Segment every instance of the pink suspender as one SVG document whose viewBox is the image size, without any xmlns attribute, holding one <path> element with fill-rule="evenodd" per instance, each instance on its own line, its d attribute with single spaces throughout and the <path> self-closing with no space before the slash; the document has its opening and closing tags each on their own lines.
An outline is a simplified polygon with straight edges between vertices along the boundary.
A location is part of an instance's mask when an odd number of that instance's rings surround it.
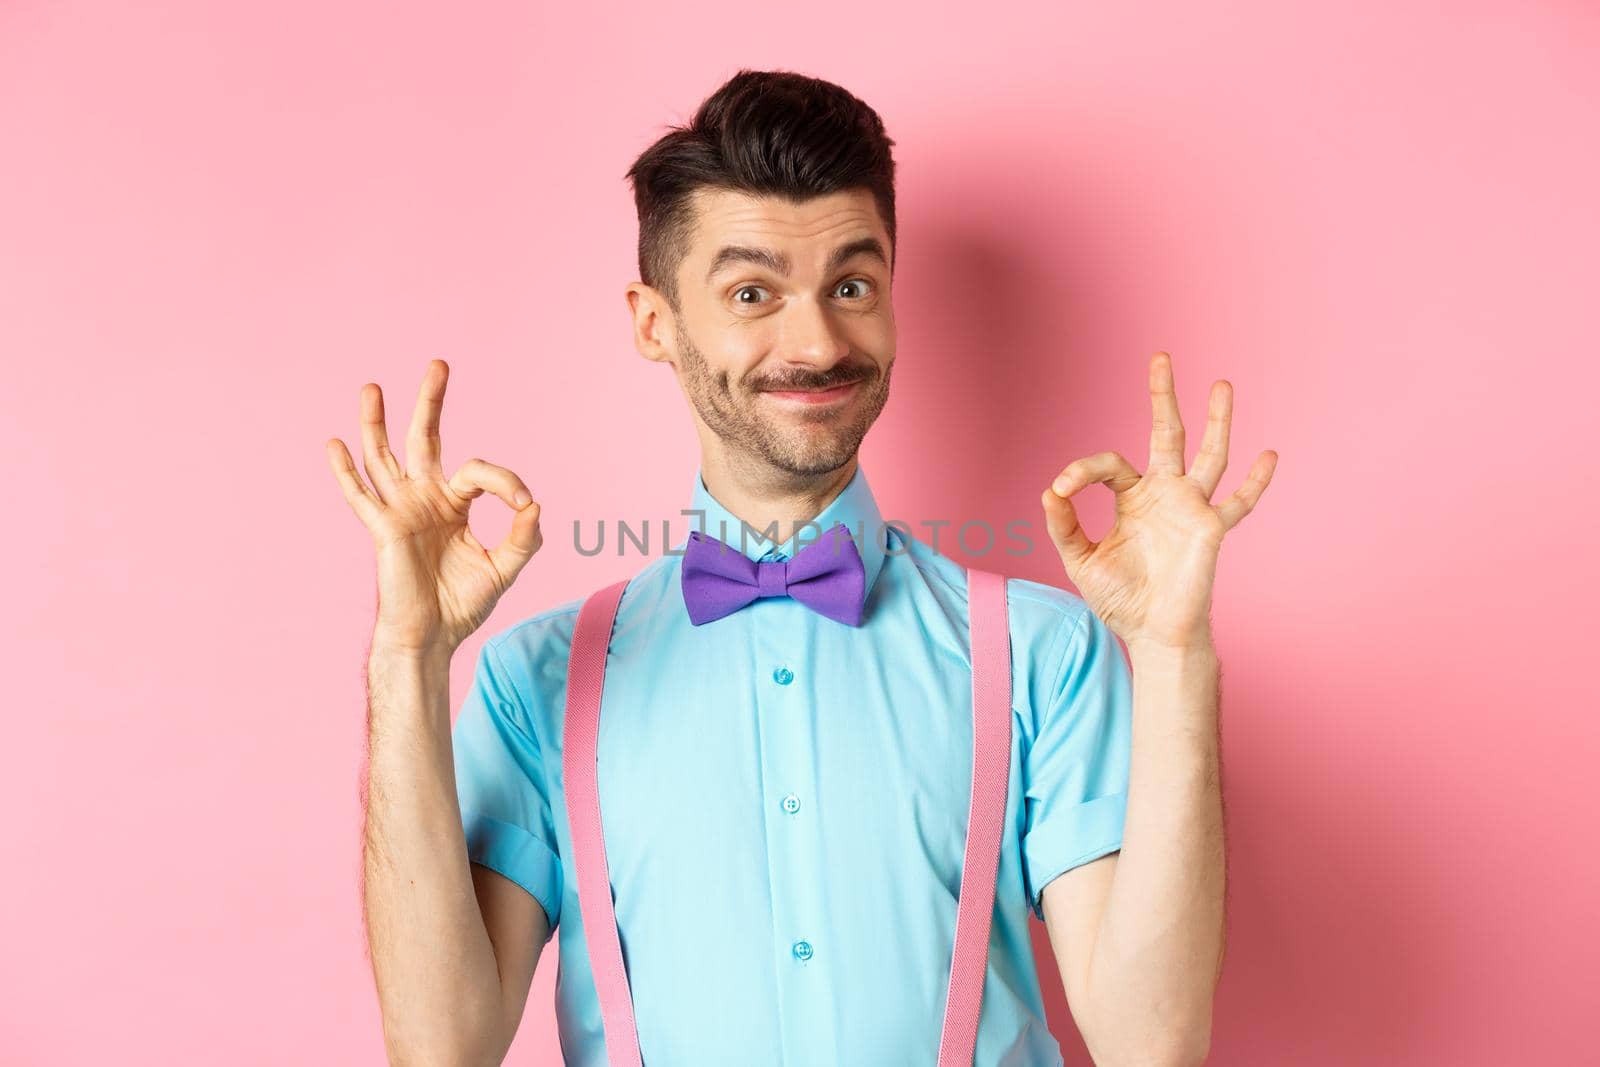
<svg viewBox="0 0 1600 1067">
<path fill-rule="evenodd" d="M 1008 788 L 1011 730 L 1009 637 L 1004 576 L 969 568 L 969 633 L 971 645 L 974 737 L 971 795 L 950 976 L 937 1067 L 971 1067 L 983 992 L 1000 841 Z M 614 1067 L 642 1067 L 632 1002 L 616 925 L 603 839 L 596 775 L 597 738 L 606 658 L 613 625 L 626 580 L 599 590 L 584 601 L 577 620 L 569 662 L 563 749 L 563 769 L 579 904 L 603 1019 L 608 1058 Z"/>
<path fill-rule="evenodd" d="M 631 999 L 616 926 L 603 839 L 596 778 L 597 740 L 606 656 L 617 608 L 627 580 L 600 589 L 585 600 L 577 617 L 568 667 L 568 685 L 563 733 L 563 772 L 581 915 L 601 1010 L 609 1062 L 615 1067 L 642 1067 Z"/>
<path fill-rule="evenodd" d="M 951 970 L 938 1061 L 939 1067 L 972 1066 L 984 983 L 1000 841 L 1007 796 L 1011 731 L 1011 690 L 1010 657 L 1004 576 L 969 568 L 969 633 L 971 645 L 974 737 L 971 795 Z"/>
</svg>

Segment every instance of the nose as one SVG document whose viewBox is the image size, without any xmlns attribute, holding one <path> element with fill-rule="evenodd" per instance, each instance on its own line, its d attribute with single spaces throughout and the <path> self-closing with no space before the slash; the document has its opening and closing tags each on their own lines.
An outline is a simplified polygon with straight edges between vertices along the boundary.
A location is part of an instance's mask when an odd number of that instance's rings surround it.
<svg viewBox="0 0 1600 1067">
<path fill-rule="evenodd" d="M 848 341 L 827 309 L 814 300 L 801 300 L 785 313 L 779 349 L 779 353 L 787 363 L 805 366 L 814 370 L 825 371 L 845 358 L 851 350 Z"/>
</svg>

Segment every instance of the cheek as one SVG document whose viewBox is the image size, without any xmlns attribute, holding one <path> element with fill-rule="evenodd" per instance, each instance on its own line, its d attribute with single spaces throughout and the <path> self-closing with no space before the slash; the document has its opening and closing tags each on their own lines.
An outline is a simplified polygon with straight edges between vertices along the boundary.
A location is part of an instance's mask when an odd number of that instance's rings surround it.
<svg viewBox="0 0 1600 1067">
<path fill-rule="evenodd" d="M 846 336 L 852 349 L 882 365 L 892 360 L 896 345 L 896 333 L 892 315 L 884 314 L 863 317 L 854 321 L 846 331 Z"/>
<path fill-rule="evenodd" d="M 775 339 L 763 328 L 743 328 L 717 337 L 712 341 L 712 346 L 701 349 L 714 373 L 727 380 L 731 388 L 737 390 L 773 349 Z"/>
</svg>

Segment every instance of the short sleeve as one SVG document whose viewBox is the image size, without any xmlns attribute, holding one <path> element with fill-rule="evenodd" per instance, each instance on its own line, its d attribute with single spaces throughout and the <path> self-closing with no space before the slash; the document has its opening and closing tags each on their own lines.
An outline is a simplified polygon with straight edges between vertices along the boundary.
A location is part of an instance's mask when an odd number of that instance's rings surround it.
<svg viewBox="0 0 1600 1067">
<path fill-rule="evenodd" d="M 552 933 L 558 923 L 562 891 L 562 872 L 540 745 L 529 715 L 491 638 L 479 653 L 472 682 L 452 732 L 456 784 L 469 860 L 495 870 L 528 891 L 544 909 Z"/>
<path fill-rule="evenodd" d="M 1045 708 L 1040 709 L 1037 732 L 1023 760 L 1026 812 L 1022 847 L 1029 905 L 1042 921 L 1042 892 L 1049 882 L 1067 870 L 1122 848 L 1131 750 L 1132 678 L 1115 634 L 1084 604 L 1066 639 Z"/>
</svg>

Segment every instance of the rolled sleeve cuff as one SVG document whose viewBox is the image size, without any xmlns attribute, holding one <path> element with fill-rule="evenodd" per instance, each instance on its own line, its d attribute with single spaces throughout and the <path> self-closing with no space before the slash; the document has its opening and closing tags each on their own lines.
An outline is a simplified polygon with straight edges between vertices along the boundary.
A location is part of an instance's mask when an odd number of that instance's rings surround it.
<svg viewBox="0 0 1600 1067">
<path fill-rule="evenodd" d="M 1043 921 L 1042 896 L 1045 887 L 1056 877 L 1070 869 L 1120 849 L 1123 838 L 1127 795 L 1125 791 L 1100 797 L 1058 811 L 1034 826 L 1023 839 L 1023 854 L 1029 882 L 1029 903 L 1036 916 Z"/>
<path fill-rule="evenodd" d="M 464 811 L 462 817 L 469 860 L 491 869 L 516 883 L 533 896 L 545 911 L 550 932 L 554 931 L 558 923 L 563 888 L 561 863 L 558 856 L 545 842 L 518 826 L 477 813 Z"/>
</svg>

